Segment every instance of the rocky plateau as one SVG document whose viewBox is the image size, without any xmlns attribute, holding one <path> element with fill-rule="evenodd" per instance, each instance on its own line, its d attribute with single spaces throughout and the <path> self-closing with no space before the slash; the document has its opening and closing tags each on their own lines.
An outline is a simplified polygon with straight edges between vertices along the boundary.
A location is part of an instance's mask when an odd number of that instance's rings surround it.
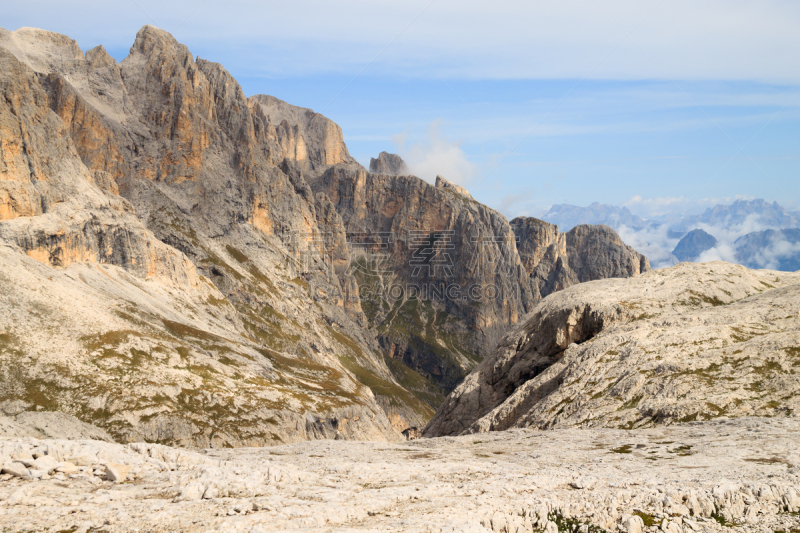
<svg viewBox="0 0 800 533">
<path fill-rule="evenodd" d="M 151 443 L 119 444 L 85 440 L 41 440 L 23 437 L 0 439 L 0 454 L 5 474 L 0 476 L 0 526 L 4 531 L 223 532 L 303 531 L 308 532 L 368 531 L 510 533 L 534 532 L 708 533 L 796 531 L 800 526 L 800 461 L 797 444 L 799 420 L 740 418 L 657 427 L 632 431 L 605 428 L 540 430 L 522 429 L 478 435 L 388 443 L 326 440 L 259 448 L 184 450 Z"/>
</svg>

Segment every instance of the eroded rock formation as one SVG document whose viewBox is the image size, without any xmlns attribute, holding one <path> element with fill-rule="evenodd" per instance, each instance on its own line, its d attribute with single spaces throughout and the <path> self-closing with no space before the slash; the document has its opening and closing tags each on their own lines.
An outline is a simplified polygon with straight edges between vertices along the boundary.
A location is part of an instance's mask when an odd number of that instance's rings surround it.
<svg viewBox="0 0 800 533">
<path fill-rule="evenodd" d="M 572 287 L 545 298 L 464 381 L 448 398 L 424 431 L 425 436 L 453 435 L 524 427 L 547 428 L 572 426 L 634 428 L 685 421 L 752 415 L 784 417 L 800 408 L 800 379 L 795 372 L 800 352 L 800 274 L 751 270 L 726 262 L 699 264 L 684 263 L 635 278 L 596 281 Z"/>
<path fill-rule="evenodd" d="M 510 222 L 517 239 L 517 246 L 522 263 L 530 274 L 538 299 L 576 284 L 600 279 L 634 277 L 651 270 L 648 259 L 625 244 L 614 230 L 605 225 L 578 225 L 566 233 L 560 233 L 557 226 L 532 217 L 518 217 Z"/>
<path fill-rule="evenodd" d="M 373 234 L 373 240 L 364 248 L 364 267 L 370 261 L 381 261 L 370 268 L 355 269 L 360 285 L 373 290 L 362 290 L 362 304 L 369 319 L 378 330 L 380 342 L 391 357 L 399 359 L 444 389 L 449 391 L 493 347 L 507 329 L 536 304 L 528 274 L 522 266 L 508 220 L 497 212 L 451 189 L 433 186 L 414 176 L 389 176 L 356 169 L 331 168 L 311 184 L 313 189 L 325 193 L 336 207 L 349 233 L 353 235 Z"/>
<path fill-rule="evenodd" d="M 376 174 L 393 175 L 406 175 L 410 174 L 408 166 L 399 155 L 388 153 L 384 151 L 379 154 L 378 158 L 371 158 L 370 161 L 369 171 Z"/>
</svg>

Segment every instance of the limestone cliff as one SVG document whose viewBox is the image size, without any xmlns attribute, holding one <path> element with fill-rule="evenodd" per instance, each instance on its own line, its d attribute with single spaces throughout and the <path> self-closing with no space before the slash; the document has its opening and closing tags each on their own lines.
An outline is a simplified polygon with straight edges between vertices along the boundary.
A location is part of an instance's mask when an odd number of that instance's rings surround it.
<svg viewBox="0 0 800 533">
<path fill-rule="evenodd" d="M 385 353 L 419 373 L 448 393 L 476 363 L 491 352 L 508 327 L 515 325 L 543 296 L 582 282 L 611 277 L 633 277 L 650 270 L 649 260 L 624 244 L 615 232 L 606 226 L 580 226 L 563 235 L 557 227 L 532 218 L 517 218 L 510 225 L 502 215 L 473 200 L 466 190 L 438 176 L 435 187 L 413 176 L 393 176 L 343 168 L 331 168 L 310 185 L 332 199 L 351 236 L 368 235 L 369 246 L 357 246 L 364 256 L 355 271 L 361 291 L 360 296 L 369 321 L 376 328 Z M 431 387 L 417 387 L 425 395 Z M 425 398 L 436 407 L 436 399 Z"/>
<path fill-rule="evenodd" d="M 344 142 L 341 128 L 331 120 L 309 109 L 293 106 L 274 97 L 265 95 L 257 95 L 250 98 L 248 102 L 254 114 L 256 126 L 265 135 L 269 149 L 269 157 L 274 164 L 279 164 L 285 157 L 296 161 L 306 171 L 321 171 L 332 165 L 345 164 L 357 164 L 350 155 Z"/>
<path fill-rule="evenodd" d="M 450 190 L 471 199 L 473 198 L 467 190 L 467 189 L 448 180 L 439 175 L 437 175 L 435 183 L 436 187 Z"/>
<path fill-rule="evenodd" d="M 531 217 L 518 217 L 510 222 L 517 239 L 517 245 L 521 259 L 533 282 L 534 288 L 540 298 L 576 284 L 600 279 L 637 276 L 651 270 L 648 259 L 625 244 L 614 230 L 607 226 L 578 225 L 566 233 L 560 233 L 557 226 Z"/>
<path fill-rule="evenodd" d="M 425 437 L 501 430 L 517 427 L 549 428 L 566 426 L 636 428 L 675 422 L 750 415 L 786 416 L 800 409 L 800 379 L 795 371 L 800 363 L 800 274 L 769 271 L 752 271 L 737 265 L 719 262 L 702 264 L 684 263 L 629 279 L 610 279 L 574 286 L 545 298 L 500 344 L 495 352 L 481 363 L 449 397 L 426 428 Z"/>
<path fill-rule="evenodd" d="M 518 256 L 511 227 L 501 214 L 449 188 L 435 187 L 414 176 L 391 176 L 344 168 L 330 168 L 311 187 L 331 198 L 351 236 L 367 236 L 367 242 L 357 248 L 365 255 L 355 271 L 360 283 L 362 304 L 370 321 L 378 331 L 381 344 L 390 357 L 400 360 L 445 390 L 451 390 L 470 369 L 488 353 L 507 329 L 532 308 L 536 301 L 529 278 Z"/>
<path fill-rule="evenodd" d="M 303 177 L 332 164 L 351 164 L 338 127 L 324 117 L 265 97 L 247 100 L 238 84 L 220 65 L 198 59 L 166 32 L 147 26 L 139 32 L 127 58 L 118 65 L 100 46 L 84 54 L 72 39 L 40 30 L 0 31 L 3 99 L 0 103 L 0 236 L 3 268 L 0 333 L 1 400 L 17 399 L 34 409 L 62 410 L 103 427 L 121 440 L 142 439 L 193 445 L 260 445 L 311 438 L 401 439 L 400 430 L 423 424 L 433 411 L 395 382 L 374 335 L 363 327 L 365 320 L 358 298 L 319 298 L 314 287 L 352 288 L 345 231 L 338 213 L 324 195 L 314 194 Z"/>
</svg>

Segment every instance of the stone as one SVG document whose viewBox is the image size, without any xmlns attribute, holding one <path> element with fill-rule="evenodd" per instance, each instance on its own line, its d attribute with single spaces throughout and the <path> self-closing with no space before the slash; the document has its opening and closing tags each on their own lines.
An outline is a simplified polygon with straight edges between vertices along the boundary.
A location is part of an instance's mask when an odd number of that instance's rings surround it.
<svg viewBox="0 0 800 533">
<path fill-rule="evenodd" d="M 56 468 L 56 472 L 62 473 L 68 475 L 77 473 L 79 470 L 76 465 L 72 463 L 67 461 L 68 462 L 63 462 Z"/>
<path fill-rule="evenodd" d="M 800 527 L 800 518 L 787 513 L 784 502 L 797 496 L 798 480 L 783 464 L 759 462 L 767 449 L 771 453 L 794 449 L 800 418 L 742 417 L 630 430 L 607 428 L 557 428 L 546 431 L 519 429 L 485 434 L 389 443 L 340 440 L 308 441 L 263 448 L 178 449 L 150 443 L 117 444 L 100 441 L 51 441 L 63 447 L 65 456 L 108 457 L 113 464 L 123 464 L 141 474 L 138 483 L 113 487 L 78 478 L 58 483 L 16 479 L 0 489 L 0 529 L 42 530 L 66 530 L 86 521 L 115 530 L 134 524 L 141 530 L 178 531 L 248 531 L 257 527 L 265 531 L 323 529 L 427 531 L 558 531 L 557 521 L 578 531 L 651 531 L 637 515 L 653 517 L 665 533 L 719 529 L 715 520 L 701 516 L 668 517 L 663 505 L 689 505 L 692 500 L 713 502 L 716 513 L 743 531 L 788 531 Z M 10 456 L 13 450 L 42 445 L 42 440 L 0 439 L 0 456 Z M 220 488 L 220 498 L 202 498 L 212 486 Z M 629 443 L 629 453 L 619 449 Z M 692 454 L 679 454 L 688 447 Z"/>
<path fill-rule="evenodd" d="M 67 463 L 68 462 L 80 467 L 85 467 L 90 466 L 97 463 L 97 457 L 94 457 L 86 455 L 78 455 L 76 456 L 72 456 L 67 459 Z"/>
<path fill-rule="evenodd" d="M 48 474 L 47 470 L 35 469 L 30 469 L 29 472 L 31 478 L 36 479 L 41 479 Z"/>
<path fill-rule="evenodd" d="M 644 523 L 641 517 L 637 516 L 632 516 L 626 519 L 623 519 L 622 525 L 624 529 L 627 533 L 642 533 L 644 527 Z"/>
<path fill-rule="evenodd" d="M 205 490 L 202 495 L 202 499 L 210 499 L 219 498 L 221 495 L 219 488 L 214 485 L 209 485 Z"/>
<path fill-rule="evenodd" d="M 202 483 L 196 482 L 185 485 L 181 490 L 178 496 L 174 500 L 175 502 L 186 501 L 200 500 L 204 495 L 205 487 Z"/>
<path fill-rule="evenodd" d="M 105 472 L 104 472 L 106 479 L 115 483 L 121 483 L 127 480 L 128 474 L 128 469 L 126 466 L 117 464 L 107 464 L 105 467 Z"/>
<path fill-rule="evenodd" d="M 48 473 L 54 470 L 60 466 L 60 462 L 47 455 L 43 455 L 33 460 L 31 467 L 38 470 L 42 470 Z"/>
<path fill-rule="evenodd" d="M 31 475 L 27 468 L 22 463 L 18 462 L 10 462 L 3 465 L 0 473 L 5 474 L 9 474 L 15 477 L 26 479 L 30 479 Z"/>
</svg>

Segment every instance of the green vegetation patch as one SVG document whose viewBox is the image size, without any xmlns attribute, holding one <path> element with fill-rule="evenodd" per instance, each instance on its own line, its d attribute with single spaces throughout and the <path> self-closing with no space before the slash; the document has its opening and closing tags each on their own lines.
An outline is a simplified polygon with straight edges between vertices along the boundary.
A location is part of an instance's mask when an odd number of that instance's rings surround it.
<svg viewBox="0 0 800 533">
<path fill-rule="evenodd" d="M 607 533 L 606 531 L 598 526 L 572 518 L 565 518 L 559 510 L 548 515 L 550 521 L 555 523 L 560 533 Z"/>
<path fill-rule="evenodd" d="M 633 514 L 641 518 L 644 524 L 647 528 L 654 526 L 658 526 L 661 524 L 656 517 L 652 515 L 645 513 L 641 511 L 634 511 Z"/>
<path fill-rule="evenodd" d="M 719 511 L 718 509 L 714 509 L 716 510 L 709 516 L 723 527 L 730 527 L 734 524 L 730 524 L 726 519 Z"/>
<path fill-rule="evenodd" d="M 186 339 L 187 337 L 191 337 L 202 340 L 220 342 L 226 340 L 214 334 L 195 328 L 186 324 L 165 319 L 162 319 L 162 322 L 167 329 L 175 336 L 181 339 Z"/>
<path fill-rule="evenodd" d="M 248 262 L 249 258 L 246 255 L 230 245 L 226 245 L 226 249 L 229 255 L 234 258 L 237 262 L 242 263 Z"/>
<path fill-rule="evenodd" d="M 715 296 L 713 297 L 693 291 L 689 291 L 689 297 L 681 303 L 688 306 L 700 306 L 704 303 L 714 307 L 727 305 L 726 303 Z"/>
<path fill-rule="evenodd" d="M 384 359 L 391 372 L 404 388 L 436 410 L 444 401 L 446 397 L 438 387 L 416 371 L 410 368 L 401 362 L 384 355 Z"/>
<path fill-rule="evenodd" d="M 692 447 L 691 445 L 681 445 L 671 450 L 666 450 L 670 453 L 680 456 L 688 456 L 693 454 L 694 452 L 691 451 Z"/>
<path fill-rule="evenodd" d="M 634 397 L 630 400 L 624 404 L 622 406 L 620 409 L 623 410 L 636 408 L 643 398 L 644 396 L 643 394 Z"/>
</svg>

